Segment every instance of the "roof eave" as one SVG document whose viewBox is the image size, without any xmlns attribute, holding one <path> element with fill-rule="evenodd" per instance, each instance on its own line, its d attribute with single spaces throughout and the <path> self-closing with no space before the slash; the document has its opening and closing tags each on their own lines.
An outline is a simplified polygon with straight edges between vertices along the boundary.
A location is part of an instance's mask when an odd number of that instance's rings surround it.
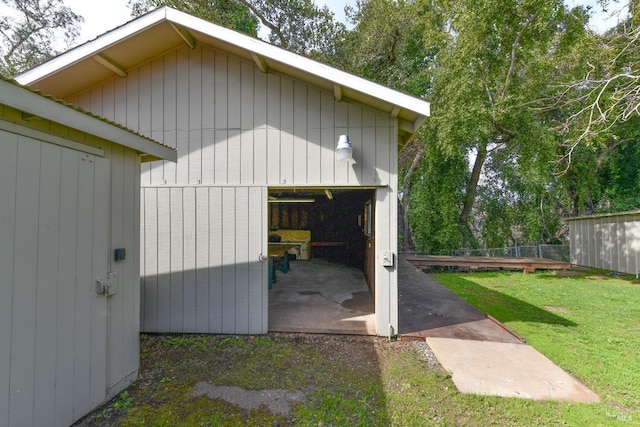
<svg viewBox="0 0 640 427">
<path fill-rule="evenodd" d="M 17 85 L 0 79 L 0 102 L 25 112 L 95 136 L 130 148 L 155 158 L 177 162 L 177 153 L 174 149 L 126 130 L 120 127 L 86 113 L 82 112 Z"/>
<path fill-rule="evenodd" d="M 43 79 L 56 72 L 64 69 L 78 62 L 86 59 L 136 34 L 164 21 L 166 16 L 167 7 L 162 7 L 128 22 L 123 25 L 96 38 L 50 59 L 43 63 L 14 77 L 17 82 L 24 85 L 31 85 Z"/>
<path fill-rule="evenodd" d="M 165 8 L 167 20 L 215 38 L 220 39 L 236 47 L 246 50 L 259 57 L 264 57 L 271 60 L 276 60 L 297 69 L 332 82 L 338 85 L 347 87 L 389 103 L 400 108 L 409 110 L 427 118 L 430 114 L 430 102 L 403 93 L 355 75 L 349 73 L 270 44 L 256 38 L 216 25 L 212 25 L 210 22 L 167 7 Z"/>
<path fill-rule="evenodd" d="M 31 85 L 73 65 L 78 62 L 91 58 L 116 44 L 165 21 L 177 26 L 198 32 L 208 37 L 223 41 L 231 46 L 243 50 L 264 61 L 274 61 L 328 82 L 333 82 L 335 87 L 343 86 L 373 99 L 377 99 L 391 106 L 388 112 L 405 110 L 412 112 L 412 131 L 405 126 L 404 132 L 413 133 L 430 114 L 430 104 L 426 101 L 376 83 L 270 44 L 258 39 L 165 6 L 148 13 L 100 36 L 93 40 L 75 48 L 17 76 L 16 80 L 22 84 Z"/>
</svg>

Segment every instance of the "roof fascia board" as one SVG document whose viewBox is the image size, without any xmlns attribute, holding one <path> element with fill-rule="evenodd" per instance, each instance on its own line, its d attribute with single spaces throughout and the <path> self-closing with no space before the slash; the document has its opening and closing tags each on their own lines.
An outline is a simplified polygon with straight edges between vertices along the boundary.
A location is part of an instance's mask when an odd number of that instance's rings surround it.
<svg viewBox="0 0 640 427">
<path fill-rule="evenodd" d="M 177 152 L 171 148 L 160 144 L 87 114 L 64 105 L 6 81 L 0 81 L 0 101 L 14 108 L 52 121 L 63 125 L 133 149 L 159 158 L 177 162 Z"/>
<path fill-rule="evenodd" d="M 167 7 L 166 12 L 167 19 L 171 21 L 200 32 L 214 38 L 220 39 L 239 48 L 247 50 L 255 54 L 278 61 L 316 76 L 369 95 L 427 117 L 430 115 L 430 104 L 426 101 L 405 94 L 376 83 L 283 49 L 260 40 L 214 24 L 204 20 Z"/>
<path fill-rule="evenodd" d="M 21 125 L 17 123 L 7 121 L 0 117 L 0 130 L 2 130 L 47 142 L 55 145 L 90 154 L 100 157 L 104 157 L 106 153 L 102 149 L 71 140 L 65 138 L 32 128 Z"/>
<path fill-rule="evenodd" d="M 103 50 L 128 38 L 143 30 L 162 22 L 166 16 L 166 6 L 144 15 L 100 36 L 95 39 L 72 49 L 58 56 L 15 77 L 16 82 L 25 85 L 30 85 L 55 72 L 62 70 L 79 61 L 95 55 Z"/>
</svg>

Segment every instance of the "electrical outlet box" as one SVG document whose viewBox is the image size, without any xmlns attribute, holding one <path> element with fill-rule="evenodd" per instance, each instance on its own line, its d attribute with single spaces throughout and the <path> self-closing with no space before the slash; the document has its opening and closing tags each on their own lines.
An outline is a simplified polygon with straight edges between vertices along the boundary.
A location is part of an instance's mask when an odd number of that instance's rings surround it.
<svg viewBox="0 0 640 427">
<path fill-rule="evenodd" d="M 116 248 L 114 251 L 114 257 L 115 261 L 118 261 L 125 260 L 126 256 L 126 253 L 125 248 Z"/>
<path fill-rule="evenodd" d="M 390 251 L 383 251 L 382 254 L 382 265 L 385 267 L 393 267 L 394 265 L 394 253 Z"/>
</svg>

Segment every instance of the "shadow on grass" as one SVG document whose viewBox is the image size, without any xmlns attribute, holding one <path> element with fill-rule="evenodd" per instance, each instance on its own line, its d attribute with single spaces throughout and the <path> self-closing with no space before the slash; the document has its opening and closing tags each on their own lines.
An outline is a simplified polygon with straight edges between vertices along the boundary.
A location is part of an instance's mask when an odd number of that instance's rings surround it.
<svg viewBox="0 0 640 427">
<path fill-rule="evenodd" d="M 477 308 L 504 323 L 515 321 L 541 323 L 571 327 L 576 326 L 576 323 L 564 318 L 544 309 L 519 299 L 483 286 L 473 281 L 457 277 L 455 279 L 441 280 L 447 275 L 438 275 L 439 282 Z M 491 274 L 484 273 L 483 277 L 491 277 Z"/>
</svg>

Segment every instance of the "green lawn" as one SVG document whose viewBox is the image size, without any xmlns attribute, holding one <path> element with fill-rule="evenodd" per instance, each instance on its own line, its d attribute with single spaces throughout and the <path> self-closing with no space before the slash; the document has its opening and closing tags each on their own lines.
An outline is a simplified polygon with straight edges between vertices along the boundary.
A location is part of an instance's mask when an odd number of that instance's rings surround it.
<svg viewBox="0 0 640 427">
<path fill-rule="evenodd" d="M 600 272 L 582 272 L 572 277 L 565 277 L 548 272 L 531 274 L 501 272 L 495 273 L 448 274 L 444 273 L 435 275 L 439 281 L 482 311 L 493 316 L 521 335 L 533 346 L 557 364 L 579 379 L 599 395 L 603 403 L 593 408 L 597 413 L 604 406 L 610 419 L 640 425 L 640 331 L 640 286 L 634 276 L 615 276 Z M 605 423 L 594 414 L 594 423 Z"/>
</svg>

